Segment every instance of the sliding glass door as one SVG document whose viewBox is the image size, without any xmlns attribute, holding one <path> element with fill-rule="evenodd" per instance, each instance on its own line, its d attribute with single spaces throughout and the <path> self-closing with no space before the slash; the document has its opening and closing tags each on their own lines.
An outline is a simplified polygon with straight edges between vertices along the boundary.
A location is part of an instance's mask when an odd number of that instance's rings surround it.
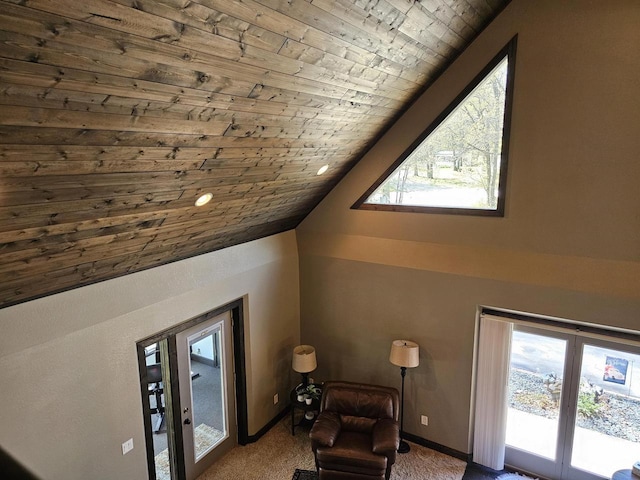
<svg viewBox="0 0 640 480">
<path fill-rule="evenodd" d="M 509 403 L 506 441 L 505 464 L 552 479 L 585 480 L 599 480 L 610 477 L 616 470 L 628 468 L 636 461 L 640 449 L 640 350 L 636 347 L 611 341 L 516 325 L 512 335 L 509 383 Z"/>
</svg>

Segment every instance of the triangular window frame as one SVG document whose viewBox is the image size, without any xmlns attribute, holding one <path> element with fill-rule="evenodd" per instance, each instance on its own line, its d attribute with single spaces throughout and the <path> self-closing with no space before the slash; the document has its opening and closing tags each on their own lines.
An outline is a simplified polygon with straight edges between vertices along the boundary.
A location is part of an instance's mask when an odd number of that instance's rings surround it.
<svg viewBox="0 0 640 480">
<path fill-rule="evenodd" d="M 507 177 L 508 155 L 509 150 L 516 58 L 517 36 L 514 36 L 509 42 L 481 71 L 402 154 L 354 204 L 351 209 L 444 214 L 503 217 L 505 212 Z M 366 203 L 369 198 L 398 168 L 449 116 L 471 93 L 506 57 L 508 61 L 503 124 L 498 185 L 498 195 L 496 208 L 473 208 L 391 204 L 381 203 Z"/>
</svg>

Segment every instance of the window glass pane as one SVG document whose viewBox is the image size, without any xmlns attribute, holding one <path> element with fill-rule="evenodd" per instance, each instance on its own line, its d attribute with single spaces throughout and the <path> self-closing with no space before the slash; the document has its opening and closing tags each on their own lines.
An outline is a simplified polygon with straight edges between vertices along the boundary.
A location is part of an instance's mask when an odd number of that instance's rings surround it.
<svg viewBox="0 0 640 480">
<path fill-rule="evenodd" d="M 508 57 L 505 57 L 445 119 L 366 200 L 366 204 L 380 204 L 496 210 L 498 206 L 498 195 L 508 68 Z"/>
<path fill-rule="evenodd" d="M 506 439 L 508 445 L 544 458 L 555 459 L 559 424 L 559 409 L 563 391 L 563 375 L 566 351 L 566 340 L 518 331 L 513 331 L 509 383 L 509 404 Z"/>
</svg>

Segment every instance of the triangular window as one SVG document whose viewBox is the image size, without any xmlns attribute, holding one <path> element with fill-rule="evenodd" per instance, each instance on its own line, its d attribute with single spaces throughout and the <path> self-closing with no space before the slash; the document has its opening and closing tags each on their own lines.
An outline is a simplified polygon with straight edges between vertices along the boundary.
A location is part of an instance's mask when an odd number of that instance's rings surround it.
<svg viewBox="0 0 640 480">
<path fill-rule="evenodd" d="M 515 37 L 485 68 L 361 198 L 352 208 L 380 210 L 503 216 L 506 188 L 506 176 L 508 141 L 515 58 Z"/>
</svg>

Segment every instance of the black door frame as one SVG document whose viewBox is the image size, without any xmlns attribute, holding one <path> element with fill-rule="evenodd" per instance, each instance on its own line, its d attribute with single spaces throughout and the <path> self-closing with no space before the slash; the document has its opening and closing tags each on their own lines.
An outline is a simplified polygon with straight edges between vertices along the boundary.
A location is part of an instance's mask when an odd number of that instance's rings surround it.
<svg viewBox="0 0 640 480">
<path fill-rule="evenodd" d="M 148 470 L 150 480 L 156 480 L 151 419 L 151 411 L 147 383 L 147 373 L 145 351 L 146 346 L 167 339 L 168 346 L 169 366 L 171 379 L 172 415 L 174 422 L 175 445 L 182 445 L 182 431 L 180 421 L 181 415 L 179 397 L 179 386 L 177 367 L 176 334 L 230 310 L 231 315 L 235 386 L 236 415 L 238 444 L 243 445 L 249 444 L 245 349 L 244 326 L 244 299 L 240 298 L 231 302 L 141 340 L 136 342 L 144 423 Z M 186 476 L 184 469 L 184 451 L 180 448 L 176 448 L 176 459 L 178 480 L 184 480 Z"/>
</svg>

